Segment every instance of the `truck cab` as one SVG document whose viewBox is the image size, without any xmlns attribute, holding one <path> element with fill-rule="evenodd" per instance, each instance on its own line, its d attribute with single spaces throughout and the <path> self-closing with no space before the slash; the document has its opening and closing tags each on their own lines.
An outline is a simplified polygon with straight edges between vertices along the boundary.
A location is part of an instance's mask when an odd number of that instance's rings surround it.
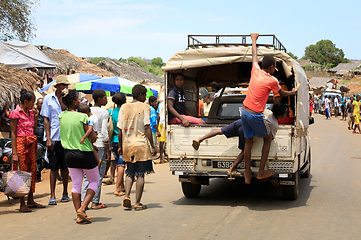
<svg viewBox="0 0 361 240">
<path fill-rule="evenodd" d="M 214 100 L 205 124 L 186 127 L 182 125 L 169 125 L 166 117 L 167 147 L 170 171 L 179 178 L 185 197 L 197 197 L 201 190 L 201 186 L 209 184 L 211 178 L 227 178 L 227 171 L 233 163 L 240 152 L 238 148 L 238 138 L 227 138 L 221 134 L 203 142 L 198 150 L 193 149 L 192 141 L 214 130 L 225 126 L 240 118 L 240 110 L 245 99 L 252 66 L 252 57 L 250 39 L 250 35 L 189 35 L 188 40 L 188 47 L 186 51 L 176 53 L 163 68 L 165 72 L 166 94 L 174 85 L 173 78 L 175 74 L 182 73 L 185 77 L 184 88 L 187 108 L 195 117 L 204 117 L 198 115 L 198 92 L 200 87 L 209 87 L 221 89 Z M 260 35 L 259 39 L 271 39 L 271 44 L 258 44 L 259 60 L 261 65 L 263 55 L 273 55 L 277 62 L 277 78 L 287 84 L 290 90 L 296 87 L 297 95 L 293 96 L 292 107 L 295 111 L 295 120 L 293 124 L 287 125 L 280 125 L 276 135 L 271 145 L 266 169 L 272 169 L 275 173 L 269 180 L 275 185 L 281 185 L 284 189 L 284 198 L 289 199 L 297 199 L 299 192 L 299 182 L 300 176 L 306 177 L 310 175 L 311 162 L 310 139 L 308 134 L 309 120 L 309 92 L 307 78 L 301 66 L 288 55 L 285 48 L 274 35 Z M 258 171 L 263 143 L 263 139 L 254 137 L 252 152 L 252 169 L 254 181 Z M 235 94 L 224 94 L 226 87 L 241 89 Z M 243 161 L 237 168 L 241 178 L 245 168 Z M 272 92 L 268 99 L 266 108 L 272 108 L 273 102 Z M 238 42 L 229 42 L 229 38 L 242 40 Z M 212 38 L 216 41 L 206 43 L 203 37 L 208 40 Z"/>
</svg>

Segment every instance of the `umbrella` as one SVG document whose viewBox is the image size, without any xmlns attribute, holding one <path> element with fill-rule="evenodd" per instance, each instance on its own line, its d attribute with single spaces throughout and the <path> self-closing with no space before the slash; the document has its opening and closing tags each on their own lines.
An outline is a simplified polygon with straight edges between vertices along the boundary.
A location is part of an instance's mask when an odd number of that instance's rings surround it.
<svg viewBox="0 0 361 240">
<path fill-rule="evenodd" d="M 107 78 L 104 78 L 99 80 L 95 80 L 81 83 L 76 83 L 74 88 L 78 91 L 86 93 L 90 93 L 96 89 L 102 89 L 106 91 L 113 92 L 121 92 L 126 94 L 130 94 L 132 93 L 132 89 L 137 83 L 121 77 L 111 77 Z M 151 89 L 147 86 L 147 97 L 159 94 L 155 90 Z M 156 94 L 152 94 L 154 90 Z"/>
<path fill-rule="evenodd" d="M 84 82 L 92 80 L 101 79 L 101 77 L 94 75 L 90 74 L 79 73 L 75 74 L 72 74 L 67 76 L 68 80 L 69 81 L 71 85 L 68 87 L 71 89 L 73 89 L 75 83 Z M 55 84 L 56 81 L 55 80 L 49 83 L 39 90 L 40 93 L 44 92 L 49 90 L 51 86 Z"/>
</svg>

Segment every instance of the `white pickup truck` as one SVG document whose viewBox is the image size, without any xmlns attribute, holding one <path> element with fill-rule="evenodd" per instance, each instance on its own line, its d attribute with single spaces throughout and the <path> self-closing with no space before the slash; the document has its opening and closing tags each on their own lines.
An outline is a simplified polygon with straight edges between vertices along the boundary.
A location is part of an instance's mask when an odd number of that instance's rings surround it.
<svg viewBox="0 0 361 240">
<path fill-rule="evenodd" d="M 226 178 L 228 170 L 240 152 L 238 148 L 238 138 L 230 138 L 220 135 L 202 142 L 198 151 L 194 150 L 192 146 L 192 140 L 196 139 L 215 129 L 223 127 L 240 118 L 240 110 L 245 94 L 241 94 L 225 96 L 221 93 L 213 102 L 206 124 L 198 125 L 192 125 L 186 128 L 182 125 L 166 125 L 167 137 L 167 146 L 168 156 L 170 160 L 169 165 L 172 174 L 179 176 L 183 192 L 186 197 L 198 197 L 202 185 L 208 185 L 211 178 Z M 198 88 L 203 87 L 223 88 L 243 86 L 249 82 L 252 65 L 252 55 L 250 45 L 245 40 L 250 39 L 249 35 L 226 36 L 216 35 L 198 36 L 188 36 L 188 49 L 184 52 L 178 52 L 169 60 L 163 70 L 165 71 L 166 87 L 168 91 L 174 86 L 173 77 L 175 73 L 182 73 L 185 77 L 184 89 L 186 98 L 186 106 L 194 116 L 198 116 Z M 269 179 L 274 185 L 282 185 L 284 189 L 284 198 L 292 200 L 297 199 L 299 192 L 299 182 L 300 176 L 306 177 L 310 175 L 311 162 L 310 139 L 308 134 L 309 120 L 309 93 L 307 78 L 301 66 L 289 56 L 283 46 L 274 35 L 260 35 L 260 38 L 273 38 L 273 44 L 258 44 L 259 59 L 261 63 L 263 55 L 274 55 L 277 61 L 278 79 L 282 79 L 290 88 L 295 87 L 298 95 L 293 97 L 295 120 L 294 125 L 280 125 L 275 138 L 272 142 L 266 167 L 274 171 L 275 175 Z M 255 137 L 252 152 L 252 171 L 255 177 L 260 163 L 263 140 Z M 222 38 L 234 37 L 243 40 L 239 43 L 221 43 Z M 215 43 L 204 43 L 200 38 L 216 38 Z M 243 161 L 237 168 L 238 172 L 243 173 L 245 168 Z M 271 96 L 266 107 L 271 108 L 273 103 Z"/>
</svg>

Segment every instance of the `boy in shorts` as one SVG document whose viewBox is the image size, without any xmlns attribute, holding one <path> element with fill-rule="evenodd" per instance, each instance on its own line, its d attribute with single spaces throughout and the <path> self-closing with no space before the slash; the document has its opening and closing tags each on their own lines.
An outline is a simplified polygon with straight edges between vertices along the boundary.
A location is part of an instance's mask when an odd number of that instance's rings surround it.
<svg viewBox="0 0 361 240">
<path fill-rule="evenodd" d="M 257 135 L 259 137 L 264 139 L 264 145 L 263 145 L 261 161 L 257 177 L 259 179 L 264 179 L 273 176 L 274 172 L 270 170 L 264 170 L 268 156 L 271 144 L 272 136 L 265 124 L 263 112 L 268 98 L 271 91 L 275 94 L 279 93 L 283 98 L 292 95 L 296 95 L 296 91 L 286 91 L 282 90 L 276 78 L 271 76 L 276 69 L 276 62 L 274 57 L 270 55 L 264 56 L 262 63 L 262 69 L 259 67 L 258 62 L 257 49 L 256 42 L 258 38 L 258 33 L 251 34 L 252 42 L 252 50 L 253 64 L 249 86 L 246 98 L 243 103 L 242 114 L 242 124 L 244 132 L 245 142 L 244 156 L 246 168 L 245 173 L 245 180 L 246 184 L 250 183 L 252 178 L 251 165 L 251 151 L 253 143 L 253 136 Z"/>
<path fill-rule="evenodd" d="M 244 159 L 244 152 L 245 140 L 244 133 L 242 125 L 242 120 L 240 119 L 231 124 L 222 128 L 214 130 L 200 138 L 196 140 L 194 140 L 192 145 L 195 150 L 199 150 L 200 143 L 207 139 L 211 138 L 217 135 L 224 135 L 228 138 L 235 137 L 239 137 L 239 142 L 238 147 L 241 151 L 236 160 L 226 174 L 231 178 L 236 175 L 235 172 L 236 168 L 240 162 Z M 265 121 L 267 126 L 270 130 L 273 140 L 279 127 L 278 122 L 279 119 L 285 119 L 287 115 L 287 105 L 281 103 L 276 103 L 273 107 L 271 111 L 267 109 L 264 111 Z"/>
<path fill-rule="evenodd" d="M 146 174 L 153 173 L 152 155 L 149 146 L 149 142 L 153 153 L 156 153 L 152 135 L 152 131 L 150 125 L 150 109 L 148 105 L 144 103 L 146 99 L 146 95 L 147 89 L 142 85 L 138 84 L 133 87 L 132 91 L 133 101 L 122 105 L 119 114 L 117 126 L 118 126 L 118 133 L 119 143 L 118 154 L 122 153 L 123 159 L 127 166 L 125 182 L 125 196 L 123 202 L 123 206 L 128 209 L 132 208 L 130 197 L 131 190 L 136 176 L 136 201 L 134 207 L 136 211 L 147 209 L 147 207 L 141 203 L 141 199 L 144 187 L 144 178 Z"/>
</svg>

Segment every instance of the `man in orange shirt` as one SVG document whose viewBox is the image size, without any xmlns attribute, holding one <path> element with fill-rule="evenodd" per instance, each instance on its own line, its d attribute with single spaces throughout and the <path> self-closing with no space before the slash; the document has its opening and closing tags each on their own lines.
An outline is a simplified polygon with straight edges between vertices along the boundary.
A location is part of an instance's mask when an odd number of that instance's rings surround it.
<svg viewBox="0 0 361 240">
<path fill-rule="evenodd" d="M 271 177 L 274 173 L 270 170 L 264 170 L 268 156 L 272 139 L 269 129 L 266 126 L 264 122 L 263 112 L 268 98 L 271 91 L 278 93 L 283 97 L 295 95 L 297 91 L 286 91 L 282 90 L 276 78 L 272 76 L 276 68 L 276 62 L 273 56 L 267 55 L 263 58 L 262 65 L 262 69 L 260 69 L 258 62 L 257 49 L 256 42 L 258 38 L 258 34 L 256 33 L 251 34 L 252 42 L 252 51 L 253 63 L 250 82 L 246 98 L 243 103 L 242 114 L 242 124 L 244 129 L 245 145 L 244 155 L 246 168 L 244 176 L 245 176 L 245 181 L 248 185 L 252 180 L 251 163 L 251 151 L 253 143 L 253 138 L 256 134 L 259 137 L 264 139 L 264 144 L 262 150 L 262 155 L 258 173 L 257 179 L 263 179 Z"/>
</svg>

